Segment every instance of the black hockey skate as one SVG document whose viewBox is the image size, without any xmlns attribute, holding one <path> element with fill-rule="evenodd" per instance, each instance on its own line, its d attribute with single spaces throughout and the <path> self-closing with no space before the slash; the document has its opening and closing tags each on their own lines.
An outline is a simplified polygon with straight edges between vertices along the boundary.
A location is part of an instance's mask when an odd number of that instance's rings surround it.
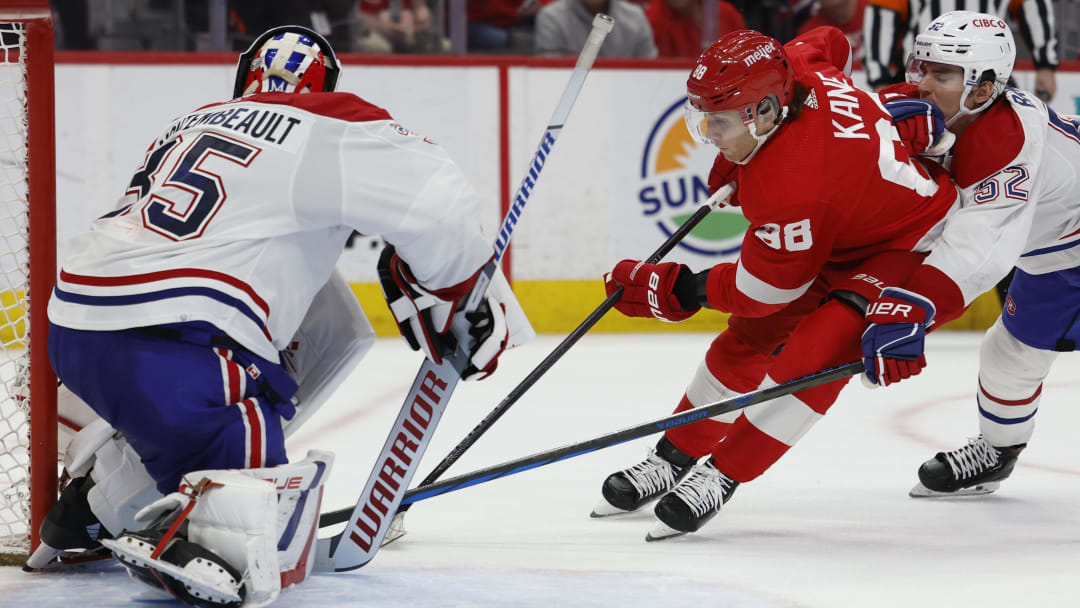
<svg viewBox="0 0 1080 608">
<path fill-rule="evenodd" d="M 670 490 L 687 471 L 694 462 L 693 458 L 680 450 L 663 436 L 655 447 L 650 450 L 646 460 L 621 471 L 611 474 L 604 482 L 602 488 L 602 499 L 593 510 L 591 517 L 598 518 L 635 511 Z"/>
<path fill-rule="evenodd" d="M 92 512 L 88 503 L 87 494 L 95 484 L 90 476 L 72 479 L 63 489 L 57 501 L 50 509 L 41 525 L 40 532 L 41 542 L 24 566 L 24 570 L 29 571 L 44 568 L 52 565 L 78 563 L 100 560 L 109 558 L 109 553 L 98 541 L 111 537 Z"/>
<path fill-rule="evenodd" d="M 722 506 L 730 499 L 739 483 L 729 478 L 717 469 L 709 456 L 692 468 L 688 476 L 679 483 L 673 490 L 662 497 L 653 511 L 660 522 L 645 536 L 647 541 L 656 541 L 697 531 L 721 510 Z"/>
<path fill-rule="evenodd" d="M 1017 457 L 1027 444 L 1022 444 L 1001 448 L 990 445 L 983 437 L 969 439 L 966 446 L 947 452 L 941 452 L 922 464 L 918 471 L 920 483 L 911 489 L 909 495 L 916 498 L 929 497 L 982 495 L 995 491 L 1003 480 L 1009 477 L 1016 463 Z"/>
</svg>

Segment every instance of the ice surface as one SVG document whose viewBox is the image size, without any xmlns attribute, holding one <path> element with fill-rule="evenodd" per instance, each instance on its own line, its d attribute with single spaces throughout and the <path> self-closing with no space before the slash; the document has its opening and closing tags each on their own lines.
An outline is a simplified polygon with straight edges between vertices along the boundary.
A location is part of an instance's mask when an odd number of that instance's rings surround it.
<svg viewBox="0 0 1080 608">
<path fill-rule="evenodd" d="M 650 511 L 599 521 L 588 517 L 605 475 L 640 459 L 654 438 L 640 440 L 417 503 L 405 519 L 409 535 L 382 550 L 368 566 L 349 573 L 320 575 L 280 596 L 279 606 L 482 607 L 509 606 L 763 607 L 1078 606 L 1076 569 L 1080 563 L 1080 402 L 1080 356 L 1063 353 L 1045 385 L 1035 435 L 1013 475 L 996 494 L 970 499 L 908 499 L 918 465 L 937 450 L 956 448 L 977 431 L 975 396 L 978 335 L 942 333 L 930 337 L 929 367 L 920 377 L 886 389 L 869 390 L 853 380 L 827 417 L 762 478 L 741 486 L 726 509 L 698 533 L 657 544 L 642 540 L 654 521 Z M 711 335 L 588 335 L 449 471 L 452 475 L 658 418 L 672 410 L 708 345 Z M 398 339 L 380 340 L 342 392 L 289 441 L 290 455 L 299 459 L 309 447 L 336 451 L 324 510 L 353 504 L 421 360 Z M 0 606 L 115 606 L 176 604 L 146 591 L 113 565 L 67 574 L 26 574 L 15 568 L 0 568 Z M 459 385 L 416 479 L 424 476 L 558 341 L 543 337 L 503 358 L 498 374 L 486 381 Z"/>
</svg>

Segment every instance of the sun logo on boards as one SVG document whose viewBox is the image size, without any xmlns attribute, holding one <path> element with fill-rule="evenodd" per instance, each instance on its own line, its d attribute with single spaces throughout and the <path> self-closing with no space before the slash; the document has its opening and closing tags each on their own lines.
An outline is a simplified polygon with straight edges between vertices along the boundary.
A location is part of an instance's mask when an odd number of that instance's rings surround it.
<svg viewBox="0 0 1080 608">
<path fill-rule="evenodd" d="M 680 98 L 661 114 L 651 129 L 643 150 L 640 172 L 641 181 L 637 197 L 643 219 L 654 223 L 660 232 L 667 238 L 684 223 L 709 196 L 707 178 L 717 151 L 715 147 L 696 142 L 686 129 L 682 109 L 686 98 Z M 738 210 L 723 208 L 710 213 L 678 246 L 695 254 L 713 257 L 734 257 L 738 255 L 743 237 L 749 223 Z"/>
</svg>

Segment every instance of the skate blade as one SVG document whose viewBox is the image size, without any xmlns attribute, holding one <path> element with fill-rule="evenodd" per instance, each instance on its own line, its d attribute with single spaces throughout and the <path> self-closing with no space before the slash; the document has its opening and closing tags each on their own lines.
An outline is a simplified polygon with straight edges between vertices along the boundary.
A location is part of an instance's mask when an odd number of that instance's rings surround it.
<svg viewBox="0 0 1080 608">
<path fill-rule="evenodd" d="M 404 527 L 403 521 L 405 513 L 403 512 L 398 512 L 395 515 L 385 536 L 380 546 L 385 546 L 392 543 L 406 535 L 407 532 Z"/>
<path fill-rule="evenodd" d="M 605 498 L 601 498 L 590 514 L 590 518 L 601 518 L 624 514 L 632 513 L 633 511 L 624 510 L 610 504 Z"/>
<path fill-rule="evenodd" d="M 29 572 L 43 569 L 51 565 L 56 565 L 55 563 L 63 552 L 63 550 L 53 548 L 42 542 L 41 542 L 25 563 L 23 567 L 24 571 Z"/>
<path fill-rule="evenodd" d="M 1000 486 L 1000 482 L 988 482 L 970 487 L 961 489 L 954 492 L 938 492 L 925 487 L 922 483 L 917 483 L 909 492 L 909 496 L 913 498 L 936 498 L 966 496 L 975 496 L 989 494 L 997 490 Z"/>
<path fill-rule="evenodd" d="M 647 533 L 645 538 L 646 542 L 653 542 L 665 540 L 687 534 L 687 532 L 676 530 L 659 521 L 654 527 L 654 528 Z"/>
</svg>

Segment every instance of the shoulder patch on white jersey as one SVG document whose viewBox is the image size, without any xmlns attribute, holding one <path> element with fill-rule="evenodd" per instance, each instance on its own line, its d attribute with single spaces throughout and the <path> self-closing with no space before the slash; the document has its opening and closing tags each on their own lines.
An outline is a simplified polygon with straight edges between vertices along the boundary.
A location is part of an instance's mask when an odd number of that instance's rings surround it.
<svg viewBox="0 0 1080 608">
<path fill-rule="evenodd" d="M 1011 165 L 1017 164 L 1028 135 L 1017 113 L 1008 103 L 998 102 L 993 105 L 974 121 L 958 138 L 950 167 L 953 179 L 962 188 L 967 188 L 979 183 L 988 177 Z"/>
</svg>

